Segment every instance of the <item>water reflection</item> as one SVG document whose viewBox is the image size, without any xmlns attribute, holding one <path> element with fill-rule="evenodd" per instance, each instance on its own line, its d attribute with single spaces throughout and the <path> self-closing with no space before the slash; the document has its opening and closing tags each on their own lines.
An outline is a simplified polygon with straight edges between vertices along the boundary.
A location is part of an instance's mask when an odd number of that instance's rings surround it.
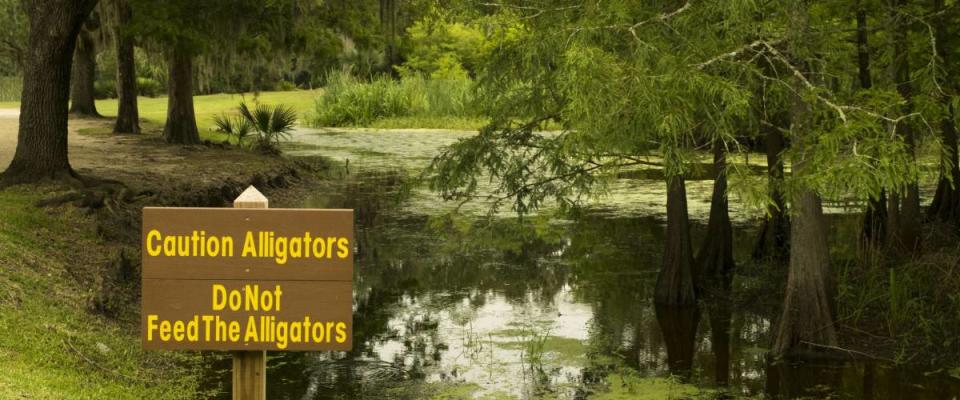
<svg viewBox="0 0 960 400">
<path fill-rule="evenodd" d="M 347 353 L 271 353 L 268 375 L 268 399 L 398 398 L 586 398 L 608 388 L 606 377 L 628 370 L 641 377 L 672 376 L 701 388 L 731 396 L 765 396 L 773 398 L 824 397 L 847 399 L 948 399 L 960 392 L 960 381 L 872 363 L 771 363 L 765 356 L 782 291 L 767 275 L 751 276 L 749 271 L 782 274 L 775 266 L 757 266 L 711 290 L 699 308 L 656 308 L 651 301 L 664 239 L 662 221 L 643 213 L 587 212 L 570 221 L 539 215 L 520 222 L 513 218 L 487 219 L 450 215 L 404 188 L 402 174 L 388 162 L 395 158 L 417 163 L 427 155 L 405 158 L 404 152 L 385 145 L 385 155 L 365 157 L 386 162 L 378 172 L 356 168 L 341 185 L 309 200 L 303 207 L 355 208 L 357 213 L 359 251 L 355 279 L 354 350 Z M 335 143 L 347 156 L 369 145 L 358 135 L 337 137 Z M 748 256 L 756 233 L 737 228 L 736 256 Z M 230 388 L 228 364 L 215 372 L 223 388 Z M 429 141 L 426 133 L 413 136 L 414 145 Z M 702 240 L 703 226 L 694 227 L 694 241 Z M 403 148 L 401 138 L 390 138 L 388 142 Z"/>
<path fill-rule="evenodd" d="M 863 363 L 813 364 L 768 363 L 765 353 L 776 307 L 745 307 L 736 296 L 750 298 L 752 280 L 741 280 L 715 288 L 700 307 L 681 308 L 655 307 L 650 301 L 660 258 L 663 228 L 658 220 L 647 217 L 611 218 L 588 213 L 572 222 L 537 216 L 520 223 L 515 219 L 483 219 L 409 213 L 390 197 L 401 190 L 399 180 L 391 173 L 373 173 L 354 177 L 358 181 L 311 200 L 310 207 L 348 207 L 358 209 L 358 240 L 362 250 L 358 255 L 355 282 L 354 351 L 347 353 L 272 353 L 269 364 L 268 397 L 272 399 L 395 398 L 587 398 L 604 388 L 606 376 L 627 369 L 649 377 L 671 375 L 702 388 L 740 396 L 768 395 L 779 398 L 814 397 L 895 399 L 900 398 L 937 399 L 958 391 L 956 383 L 906 374 L 902 371 Z M 743 243 L 737 254 L 748 254 L 750 243 Z"/>
<path fill-rule="evenodd" d="M 697 344 L 696 337 L 700 316 L 699 306 L 675 306 L 655 305 L 655 311 L 658 324 L 663 337 L 666 350 L 666 359 L 669 370 L 672 375 L 680 377 L 682 381 L 689 381 L 693 366 L 693 359 Z"/>
</svg>

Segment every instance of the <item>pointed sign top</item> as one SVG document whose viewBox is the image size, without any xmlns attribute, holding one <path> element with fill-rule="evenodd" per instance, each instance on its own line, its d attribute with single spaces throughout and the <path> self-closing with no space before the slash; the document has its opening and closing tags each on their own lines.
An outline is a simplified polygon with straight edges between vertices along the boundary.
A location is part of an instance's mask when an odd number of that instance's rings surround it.
<svg viewBox="0 0 960 400">
<path fill-rule="evenodd" d="M 234 200 L 234 208 L 268 208 L 268 199 L 259 191 L 255 187 L 251 185 Z"/>
</svg>

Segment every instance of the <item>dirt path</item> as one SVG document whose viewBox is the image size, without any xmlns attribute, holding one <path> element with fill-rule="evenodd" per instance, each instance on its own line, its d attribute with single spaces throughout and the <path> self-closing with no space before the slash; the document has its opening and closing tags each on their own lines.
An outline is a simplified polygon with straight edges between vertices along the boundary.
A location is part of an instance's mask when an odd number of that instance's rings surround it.
<svg viewBox="0 0 960 400">
<path fill-rule="evenodd" d="M 0 164 L 0 168 L 5 168 L 9 163 L 15 150 L 17 139 L 17 133 L 19 110 L 15 109 L 0 109 Z"/>
<path fill-rule="evenodd" d="M 158 131 L 148 131 L 138 136 L 111 135 L 112 119 L 71 119 L 69 123 L 69 154 L 71 165 L 79 174 L 119 180 L 133 187 L 178 185 L 183 184 L 201 188 L 207 183 L 212 183 L 226 179 L 244 179 L 258 173 L 268 173 L 287 164 L 283 159 L 258 155 L 228 147 L 212 146 L 182 146 L 168 145 L 163 142 Z M 0 170 L 4 170 L 11 160 L 16 149 L 18 122 L 18 110 L 0 109 Z"/>
</svg>

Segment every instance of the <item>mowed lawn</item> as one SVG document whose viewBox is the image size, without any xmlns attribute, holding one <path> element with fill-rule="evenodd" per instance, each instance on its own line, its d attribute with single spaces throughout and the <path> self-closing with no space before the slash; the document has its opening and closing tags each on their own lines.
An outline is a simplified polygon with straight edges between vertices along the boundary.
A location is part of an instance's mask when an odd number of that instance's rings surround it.
<svg viewBox="0 0 960 400">
<path fill-rule="evenodd" d="M 282 104 L 294 107 L 302 122 L 306 114 L 314 112 L 315 102 L 316 97 L 320 95 L 320 90 L 297 90 L 293 91 L 268 92 L 237 94 L 219 94 L 194 96 L 194 105 L 198 126 L 202 130 L 212 129 L 214 116 L 224 113 L 234 113 L 241 101 L 246 101 L 250 106 L 257 103 L 273 105 Z M 165 96 L 156 98 L 138 97 L 138 103 L 140 118 L 160 124 L 166 123 L 167 101 Z M 97 100 L 97 109 L 103 116 L 115 117 L 117 113 L 117 99 Z"/>
</svg>

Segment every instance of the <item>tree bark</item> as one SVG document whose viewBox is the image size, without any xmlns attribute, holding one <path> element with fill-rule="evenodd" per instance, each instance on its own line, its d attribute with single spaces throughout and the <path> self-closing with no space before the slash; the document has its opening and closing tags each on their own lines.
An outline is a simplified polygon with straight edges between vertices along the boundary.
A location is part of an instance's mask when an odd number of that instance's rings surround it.
<svg viewBox="0 0 960 400">
<path fill-rule="evenodd" d="M 199 133 L 197 127 L 193 101 L 193 56 L 188 50 L 178 46 L 174 46 L 169 63 L 168 106 L 167 119 L 163 134 L 166 141 L 173 144 L 196 144 L 200 143 Z"/>
<path fill-rule="evenodd" d="M 823 215 L 820 198 L 811 188 L 799 187 L 791 201 L 793 213 L 791 221 L 789 271 L 784 304 L 773 349 L 774 354 L 787 354 L 811 344 L 836 345 L 837 341 L 833 317 L 832 283 L 830 268 L 827 225 Z M 793 95 L 791 111 L 794 139 L 791 143 L 798 158 L 792 163 L 792 174 L 799 178 L 808 173 L 810 155 L 804 151 L 806 143 L 816 139 L 811 137 L 813 115 L 801 95 L 804 91 L 804 85 L 799 78 L 792 78 L 797 95 Z M 787 39 L 788 52 L 798 60 L 808 42 L 809 17 L 807 1 L 796 1 L 788 11 L 791 19 Z M 801 70 L 805 71 L 809 68 L 801 66 Z"/>
<path fill-rule="evenodd" d="M 695 275 L 699 277 L 698 282 L 704 282 L 708 277 L 712 280 L 721 282 L 729 277 L 734 268 L 732 228 L 728 210 L 725 152 L 722 141 L 715 141 L 714 146 L 714 159 L 715 177 L 711 202 L 711 207 L 706 237 L 696 259 L 697 270 Z"/>
<path fill-rule="evenodd" d="M 948 99 L 943 100 L 947 113 L 941 121 L 941 138 L 945 153 L 941 162 L 940 175 L 934 199 L 928 211 L 928 215 L 933 219 L 956 224 L 960 218 L 960 192 L 957 187 L 960 183 L 960 169 L 958 169 L 958 140 L 956 127 L 954 123 L 955 111 Z"/>
<path fill-rule="evenodd" d="M 137 93 L 138 95 L 134 55 L 134 39 L 121 29 L 129 24 L 132 16 L 130 7 L 126 0 L 115 0 L 114 4 L 117 17 L 117 26 L 114 33 L 116 42 L 117 62 L 117 78 L 118 112 L 113 132 L 117 133 L 140 134 Z"/>
<path fill-rule="evenodd" d="M 960 180 L 960 166 L 958 162 L 958 135 L 955 123 L 956 112 L 951 101 L 952 97 L 950 93 L 940 93 L 939 99 L 946 112 L 941 121 L 941 137 L 944 155 L 941 160 L 940 175 L 934 199 L 928 211 L 928 216 L 934 219 L 955 224 L 960 223 Z M 954 55 L 949 53 L 947 23 L 946 16 L 939 16 L 934 23 L 937 55 L 943 64 L 942 70 L 945 71 L 943 82 L 943 90 L 952 92 L 956 81 L 952 73 L 952 65 L 948 64 Z M 943 0 L 934 0 L 933 7 L 935 12 L 944 10 Z"/>
<path fill-rule="evenodd" d="M 837 345 L 837 339 L 833 322 L 833 311 L 830 284 L 832 280 L 829 275 L 829 252 L 826 226 L 819 197 L 811 190 L 804 190 L 793 202 L 795 211 L 791 226 L 791 246 L 790 263 L 786 293 L 781 319 L 774 346 L 774 353 L 784 354 L 808 344 Z"/>
<path fill-rule="evenodd" d="M 900 14 L 900 10 L 904 3 L 904 0 L 891 0 L 891 15 L 893 22 L 893 59 L 892 72 L 897 91 L 906 103 L 903 107 L 903 115 L 911 112 L 913 108 L 912 100 L 913 90 L 910 80 L 909 49 L 907 33 L 908 25 L 905 21 L 907 17 Z M 921 215 L 920 211 L 918 182 L 914 181 L 906 185 L 900 193 L 899 206 L 899 218 L 897 230 L 888 229 L 888 234 L 893 234 L 891 242 L 897 249 L 907 253 L 917 253 L 920 248 L 920 223 Z M 905 143 L 911 158 L 915 160 L 916 137 L 914 131 L 907 121 L 902 121 L 896 125 L 896 132 Z"/>
<path fill-rule="evenodd" d="M 887 197 L 885 189 L 881 191 L 876 198 L 872 197 L 868 199 L 864 214 L 863 223 L 861 230 L 861 238 L 863 243 L 869 248 L 875 250 L 879 249 L 884 242 L 886 235 L 888 223 Z"/>
<path fill-rule="evenodd" d="M 900 248 L 898 232 L 901 230 L 901 219 L 900 204 L 902 196 L 899 192 L 891 191 L 886 200 L 887 209 L 886 232 L 886 236 L 885 241 L 888 249 L 896 249 Z"/>
<path fill-rule="evenodd" d="M 100 117 L 95 104 L 96 56 L 97 50 L 91 27 L 95 22 L 89 19 L 78 34 L 74 60 L 75 66 L 72 84 L 70 113 L 80 116 L 95 117 Z"/>
<path fill-rule="evenodd" d="M 861 237 L 866 249 L 879 249 L 886 235 L 887 221 L 887 213 L 886 194 L 885 190 L 881 190 L 878 196 L 869 198 L 864 214 L 863 225 L 861 231 Z M 868 44 L 867 10 L 858 0 L 856 6 L 858 65 L 858 75 L 861 89 L 867 90 L 872 87 L 872 78 L 870 68 L 870 54 Z"/>
<path fill-rule="evenodd" d="M 51 1 L 23 2 L 30 20 L 28 42 L 30 51 L 26 52 L 17 147 L 11 163 L 3 175 L 2 184 L 26 183 L 46 179 L 72 179 L 77 178 L 68 161 L 67 134 L 67 116 L 70 90 L 71 68 L 76 39 L 83 23 L 95 4 L 97 0 L 59 0 Z"/>
<path fill-rule="evenodd" d="M 392 76 L 397 77 L 398 73 L 394 67 L 402 63 L 400 56 L 397 40 L 398 32 L 398 24 L 399 8 L 397 4 L 397 0 L 380 0 L 380 18 L 381 26 L 384 36 L 384 70 Z"/>
<path fill-rule="evenodd" d="M 664 254 L 663 259 L 663 267 L 659 274 L 655 291 L 655 302 L 659 304 L 676 305 L 687 305 L 696 303 L 695 279 L 693 266 L 694 264 L 688 216 L 684 176 L 675 176 L 667 179 L 667 228 Z"/>
<path fill-rule="evenodd" d="M 786 260 L 789 254 L 789 222 L 783 190 L 784 167 L 781 155 L 786 145 L 784 136 L 780 129 L 786 126 L 788 118 L 780 116 L 769 125 L 764 125 L 766 132 L 764 140 L 766 151 L 768 182 L 768 192 L 771 196 L 772 204 L 767 207 L 767 215 L 765 219 L 757 242 L 753 251 L 753 259 L 758 260 L 769 259 L 781 261 Z"/>
</svg>

